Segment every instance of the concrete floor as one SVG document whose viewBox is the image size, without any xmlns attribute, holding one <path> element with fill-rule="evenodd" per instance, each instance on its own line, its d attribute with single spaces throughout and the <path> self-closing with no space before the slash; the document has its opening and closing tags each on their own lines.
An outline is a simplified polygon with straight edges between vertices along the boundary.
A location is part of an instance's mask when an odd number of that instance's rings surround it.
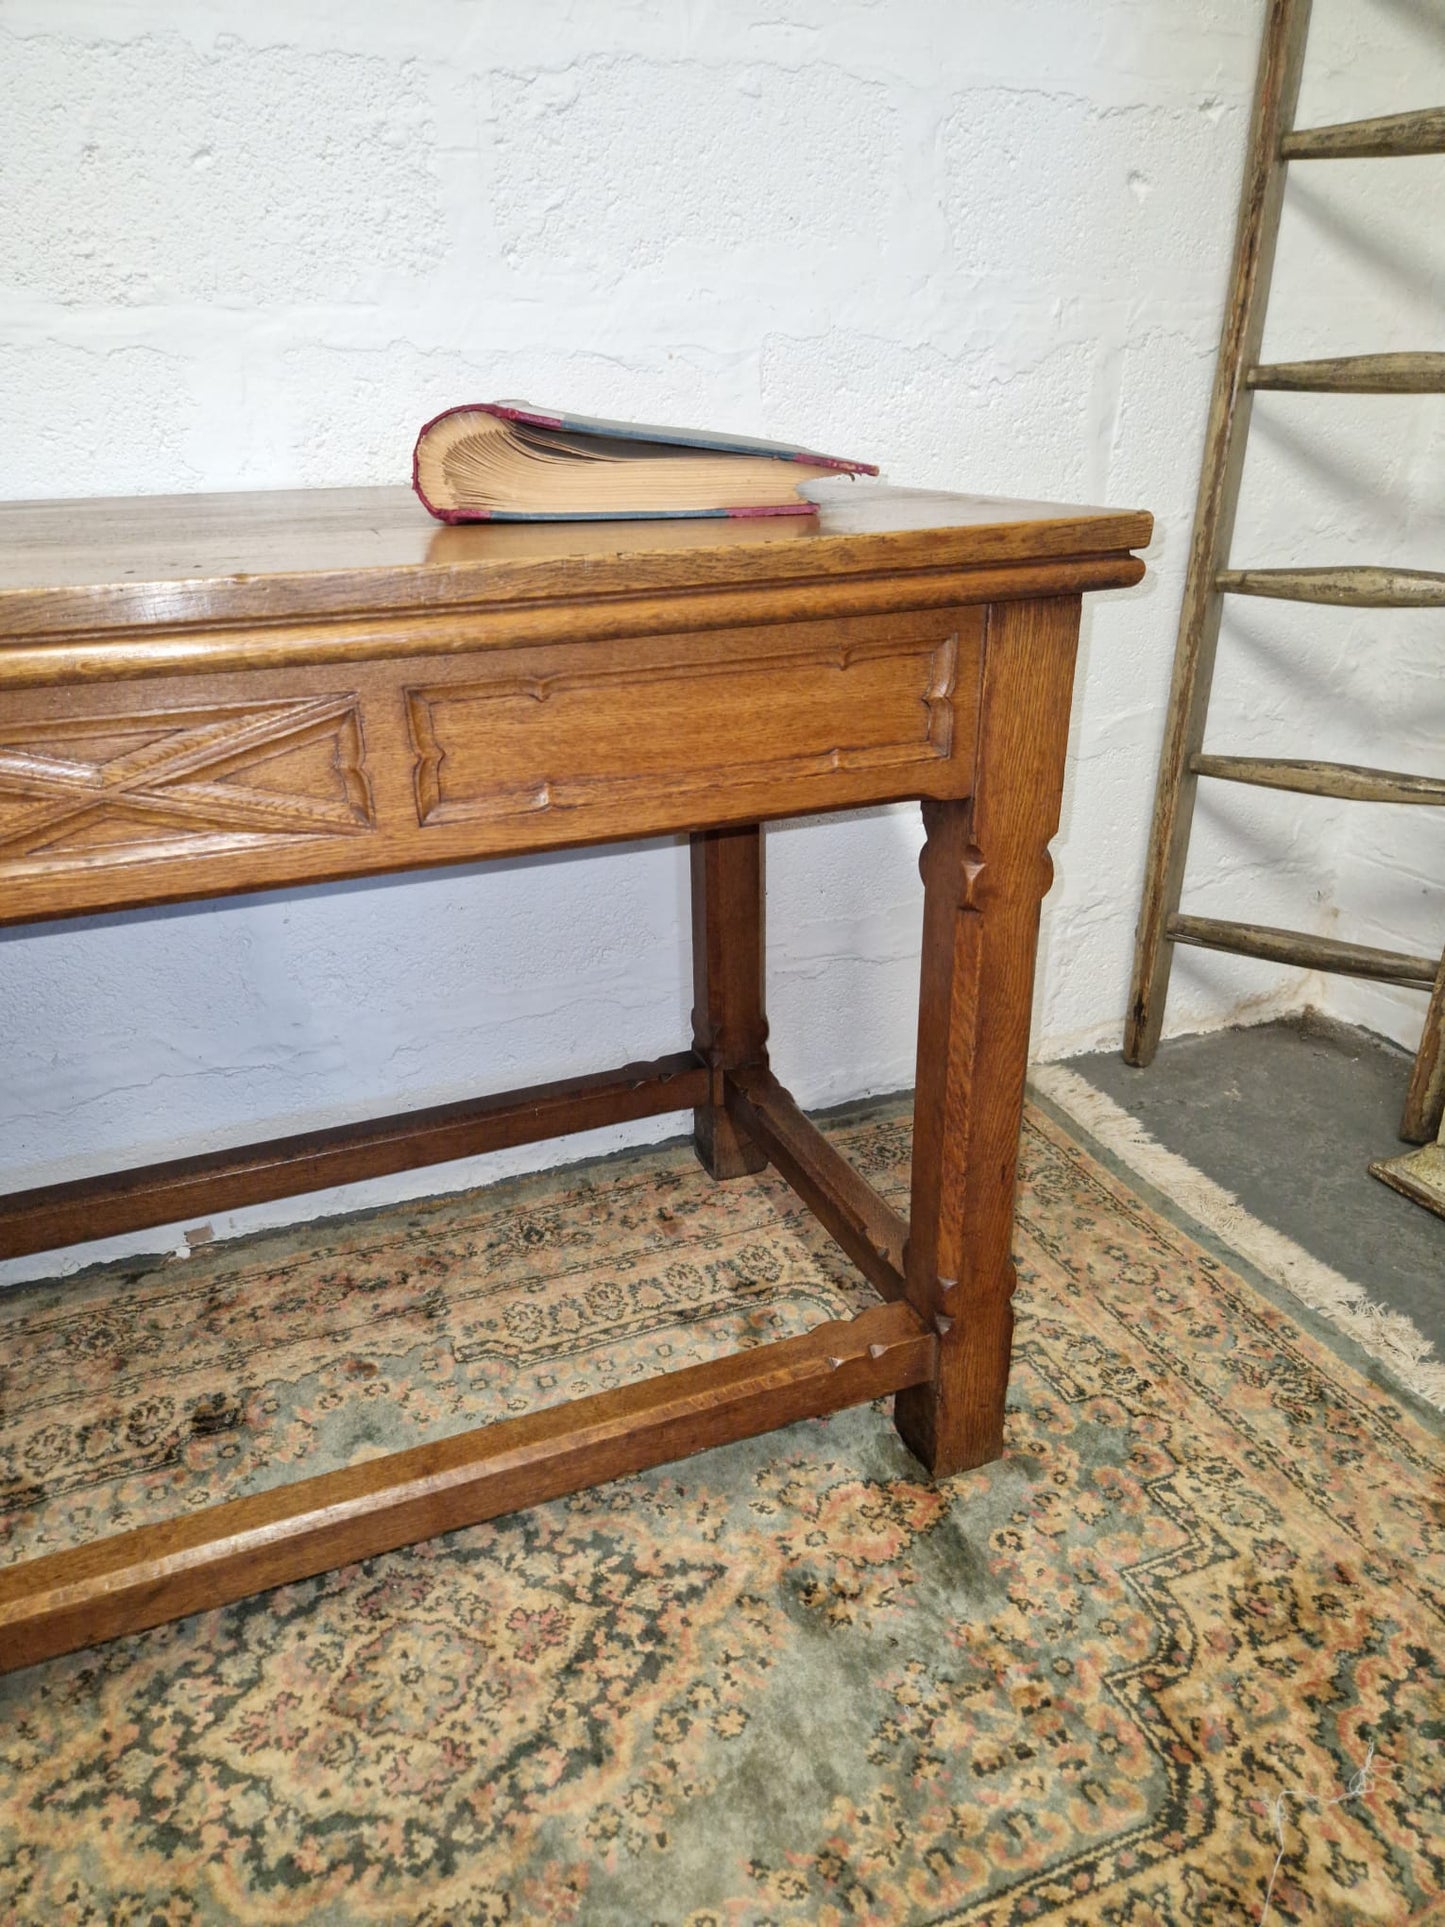
<svg viewBox="0 0 1445 1927">
<path fill-rule="evenodd" d="M 1069 1067 L 1128 1111 L 1156 1139 L 1236 1195 L 1250 1212 L 1362 1287 L 1378 1302 L 1406 1313 L 1445 1357 L 1445 1220 L 1394 1192 L 1367 1173 L 1369 1161 L 1407 1149 L 1396 1136 L 1411 1060 L 1404 1051 L 1363 1030 L 1307 1014 L 1302 1018 L 1164 1042 L 1149 1070 L 1131 1069 L 1115 1051 L 1072 1059 Z"/>
</svg>

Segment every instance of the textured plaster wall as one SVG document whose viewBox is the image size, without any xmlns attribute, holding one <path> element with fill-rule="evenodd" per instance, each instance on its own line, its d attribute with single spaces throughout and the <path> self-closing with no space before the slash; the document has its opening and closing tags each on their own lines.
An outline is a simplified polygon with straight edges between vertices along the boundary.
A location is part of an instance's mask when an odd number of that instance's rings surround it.
<svg viewBox="0 0 1445 1927">
<path fill-rule="evenodd" d="M 453 400 L 506 395 L 799 438 L 878 460 L 895 481 L 1152 507 L 1160 523 L 1147 583 L 1088 609 L 1056 887 L 1046 919 L 1034 1045 L 1043 1055 L 1117 1038 L 1259 25 L 1256 0 L 617 0 L 613 3 L 337 0 L 0 0 L 0 497 L 398 480 L 418 421 Z M 684 852 L 670 843 L 0 934 L 0 1184 L 9 1187 L 538 1078 L 676 1047 L 689 1006 Z M 776 1060 L 805 1101 L 820 1103 L 910 1079 L 919 905 L 916 812 L 888 811 L 770 830 L 770 990 Z M 1439 616 L 1372 617 L 1254 605 L 1230 614 L 1215 742 L 1428 768 L 1442 736 Z M 1325 403 L 1280 396 L 1262 404 L 1238 553 L 1248 559 L 1439 561 L 1443 416 L 1438 402 Z M 1436 825 L 1244 792 L 1208 799 L 1190 873 L 1196 908 L 1429 948 L 1444 935 Z M 1285 353 L 1439 344 L 1445 275 L 1439 162 L 1351 164 L 1292 188 L 1272 346 Z M 1430 101 L 1445 92 L 1445 22 L 1437 0 L 1319 0 L 1308 113 L 1330 119 Z M 1422 1002 L 1196 953 L 1177 965 L 1170 1027 L 1184 1030 L 1319 999 L 1408 1038 Z M 571 1144 L 579 1151 L 676 1128 L 668 1120 Z M 435 1188 L 435 1172 L 366 1189 L 365 1199 Z M 217 1230 L 314 1211 L 311 1200 L 223 1221 Z M 548 1146 L 471 1170 L 543 1161 Z"/>
</svg>

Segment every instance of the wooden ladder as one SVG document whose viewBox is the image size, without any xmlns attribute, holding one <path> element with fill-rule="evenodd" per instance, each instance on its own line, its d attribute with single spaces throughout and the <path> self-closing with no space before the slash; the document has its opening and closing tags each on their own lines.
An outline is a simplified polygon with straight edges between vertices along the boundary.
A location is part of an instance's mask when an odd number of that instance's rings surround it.
<svg viewBox="0 0 1445 1927">
<path fill-rule="evenodd" d="M 1336 798 L 1439 806 L 1445 803 L 1445 779 L 1311 760 L 1204 754 L 1203 744 L 1224 596 L 1230 594 L 1372 608 L 1445 607 L 1445 573 L 1381 567 L 1235 568 L 1228 565 L 1254 392 L 1264 389 L 1360 394 L 1445 393 L 1445 353 L 1391 353 L 1262 365 L 1259 360 L 1288 163 L 1307 160 L 1445 154 L 1445 107 L 1299 131 L 1293 127 L 1309 24 L 1311 0 L 1270 0 L 1257 79 L 1232 267 L 1194 520 L 1140 917 L 1124 1053 L 1130 1064 L 1148 1065 L 1159 1043 L 1174 945 L 1183 943 L 1327 971 L 1428 988 L 1432 998 L 1400 1133 L 1418 1143 L 1435 1135 L 1445 1097 L 1445 961 L 1261 926 L 1182 914 L 1179 907 L 1199 776 Z"/>
</svg>

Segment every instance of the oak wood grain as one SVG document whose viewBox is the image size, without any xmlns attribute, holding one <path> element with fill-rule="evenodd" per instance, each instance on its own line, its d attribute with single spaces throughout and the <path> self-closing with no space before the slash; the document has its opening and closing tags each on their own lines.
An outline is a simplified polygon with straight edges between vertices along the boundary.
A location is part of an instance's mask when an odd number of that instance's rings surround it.
<svg viewBox="0 0 1445 1927">
<path fill-rule="evenodd" d="M 937 1344 L 905 1303 L 871 1308 L 850 1321 L 825 1324 L 805 1334 L 304 1480 L 0 1570 L 0 1673 L 161 1623 L 725 1443 L 884 1395 L 930 1375 Z"/>
<path fill-rule="evenodd" d="M 1080 593 L 1138 581 L 1149 517 L 847 486 L 811 519 L 438 530 L 388 491 L 120 504 L 24 505 L 0 512 L 0 922 L 29 920 L 680 831 L 692 835 L 696 1051 L 611 1073 L 61 1186 L 0 1201 L 0 1248 L 13 1251 L 191 1216 L 677 1106 L 693 1107 L 703 1159 L 721 1177 L 774 1160 L 893 1304 L 795 1341 L 6 1570 L 0 1578 L 0 1665 L 18 1665 L 808 1414 L 898 1391 L 900 1429 L 938 1472 L 998 1451 L 1010 1332 L 1008 1237 L 1038 906 L 1058 804 Z M 914 1235 L 833 1152 L 767 1072 L 760 823 L 770 817 L 921 797 L 929 820 Z"/>
<path fill-rule="evenodd" d="M 1058 827 L 1080 604 L 1075 597 L 993 608 L 985 641 L 976 790 L 970 800 L 924 802 L 924 922 L 914 1115 L 910 1225 L 905 1260 L 908 1299 L 940 1337 L 937 1375 L 898 1397 L 895 1421 L 904 1440 L 936 1477 L 984 1463 L 1000 1454 L 1013 1322 L 1013 1211 L 1041 900 L 1053 879 L 1048 843 Z"/>
<path fill-rule="evenodd" d="M 74 630 L 40 639 L 0 641 L 0 691 L 242 670 L 280 671 L 322 662 L 334 673 L 343 664 L 455 655 L 542 645 L 614 642 L 783 622 L 875 615 L 892 611 L 955 608 L 1008 598 L 1126 587 L 1142 579 L 1144 564 L 1131 554 L 1114 551 L 973 567 L 901 569 L 758 587 L 692 588 L 592 597 L 579 590 L 564 598 L 480 605 L 443 613 L 418 612 L 407 616 L 317 617 L 280 623 L 134 627 L 116 635 Z"/>
<path fill-rule="evenodd" d="M 971 783 L 981 611 L 976 607 L 780 624 L 432 658 L 0 691 L 0 924 L 580 845 L 932 793 L 959 794 Z"/>
<path fill-rule="evenodd" d="M 677 597 L 708 590 L 829 589 L 857 577 L 1011 568 L 1078 557 L 1112 557 L 1115 568 L 1130 569 L 1127 551 L 1147 545 L 1153 523 L 1147 514 L 850 483 L 823 484 L 818 516 L 739 520 L 438 527 L 406 489 L 311 490 L 0 505 L 0 633 L 12 639 L 134 629 L 147 631 L 473 610 L 541 608 L 558 634 L 568 614 L 617 598 Z"/>
<path fill-rule="evenodd" d="M 692 1052 L 682 1052 L 612 1071 L 577 1076 L 527 1088 L 403 1113 L 0 1196 L 0 1258 L 9 1258 L 363 1180 L 694 1106 L 711 1090 L 710 1074 Z"/>
<path fill-rule="evenodd" d="M 635 662 L 599 662 L 597 647 L 573 652 L 573 663 L 535 672 L 526 653 L 487 663 L 476 679 L 409 685 L 405 691 L 411 744 L 418 761 L 415 781 L 418 819 L 423 827 L 552 809 L 577 813 L 661 786 L 691 805 L 748 776 L 776 784 L 839 772 L 898 770 L 947 760 L 952 753 L 958 636 L 921 617 L 913 625 L 906 617 L 882 626 L 875 640 L 847 639 L 827 624 L 827 637 L 757 632 L 753 649 L 702 653 L 696 643 L 680 644 L 674 661 L 650 663 L 644 678 Z M 926 768 L 916 780 L 929 787 Z"/>
<path fill-rule="evenodd" d="M 725 1079 L 727 1108 L 748 1140 L 756 1144 L 885 1300 L 904 1295 L 903 1263 L 908 1224 L 844 1159 L 765 1065 L 730 1069 Z"/>
<path fill-rule="evenodd" d="M 763 1169 L 768 1155 L 731 1114 L 725 1102 L 726 1074 L 747 1065 L 766 1067 L 768 1031 L 765 980 L 765 881 L 763 837 L 759 824 L 695 834 L 690 839 L 691 922 L 694 999 L 691 1015 L 694 1053 L 709 1067 L 710 1081 L 706 1099 L 694 1112 L 694 1143 L 700 1161 L 715 1179 L 726 1180 Z"/>
</svg>

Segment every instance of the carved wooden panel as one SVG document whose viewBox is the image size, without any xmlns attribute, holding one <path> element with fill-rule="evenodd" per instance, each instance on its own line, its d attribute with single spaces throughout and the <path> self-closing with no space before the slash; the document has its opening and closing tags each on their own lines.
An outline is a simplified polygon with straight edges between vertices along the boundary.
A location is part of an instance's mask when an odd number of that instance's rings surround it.
<svg viewBox="0 0 1445 1927">
<path fill-rule="evenodd" d="M 340 694 L 332 667 L 88 681 L 0 693 L 0 927 L 32 920 L 778 818 L 921 796 L 963 797 L 973 781 L 986 611 L 966 607 L 543 646 L 517 646 L 351 663 Z"/>
<path fill-rule="evenodd" d="M 808 782 L 846 772 L 898 772 L 902 790 L 909 786 L 904 773 L 948 759 L 953 747 L 957 634 L 938 639 L 840 643 L 718 660 L 698 657 L 649 666 L 645 678 L 627 667 L 582 667 L 541 674 L 508 673 L 504 662 L 487 678 L 412 687 L 406 691 L 418 822 L 434 826 L 615 806 L 665 787 L 670 799 L 699 803 L 741 784 L 797 785 L 798 799 L 778 808 L 806 808 Z"/>
<path fill-rule="evenodd" d="M 18 720 L 0 728 L 0 877 L 283 847 L 300 838 L 356 836 L 375 827 L 357 697 L 347 695 L 229 702 L 186 708 L 149 707 L 128 713 Z"/>
</svg>

